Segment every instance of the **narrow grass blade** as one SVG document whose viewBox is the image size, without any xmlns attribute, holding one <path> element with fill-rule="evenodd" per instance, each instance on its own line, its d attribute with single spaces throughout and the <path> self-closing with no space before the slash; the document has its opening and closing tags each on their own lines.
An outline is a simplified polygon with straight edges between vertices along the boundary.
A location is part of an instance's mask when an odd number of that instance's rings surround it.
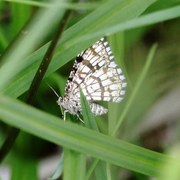
<svg viewBox="0 0 180 180">
<path fill-rule="evenodd" d="M 80 90 L 81 105 L 82 107 L 83 112 L 82 110 L 83 117 L 85 124 L 86 127 L 92 129 L 96 130 L 97 132 L 98 130 L 98 128 L 95 118 L 90 109 L 89 104 L 86 99 L 86 98 L 83 93 L 81 89 Z"/>
<path fill-rule="evenodd" d="M 76 151 L 71 150 L 66 148 L 64 148 L 64 173 L 63 171 L 64 176 L 63 180 L 83 180 L 85 179 L 86 165 L 86 160 L 85 155 Z"/>
<path fill-rule="evenodd" d="M 107 32 L 111 32 L 111 34 L 115 33 L 119 31 L 124 31 L 126 30 L 140 27 L 154 24 L 160 22 L 166 21 L 172 19 L 174 19 L 180 17 L 180 6 L 176 6 L 176 7 L 169 8 L 164 10 L 156 11 L 158 12 L 153 12 L 149 14 L 140 16 L 140 17 L 135 18 L 128 21 L 124 21 L 122 24 L 121 22 L 118 24 L 103 28 L 88 36 L 88 39 L 87 36 L 81 36 L 81 38 L 82 40 L 87 39 L 85 40 L 93 38 L 95 36 L 101 36 L 99 35 L 104 34 Z"/>
<path fill-rule="evenodd" d="M 141 14 L 148 6 L 154 2 L 154 0 L 149 0 L 145 2 L 144 0 L 132 0 L 128 1 L 124 0 L 120 1 L 114 0 L 112 1 L 108 1 L 77 23 L 65 31 L 63 36 L 60 42 L 54 57 L 54 60 L 50 66 L 48 71 L 46 75 L 47 76 L 62 66 L 78 54 L 78 53 L 86 48 L 96 41 L 100 37 L 112 32 L 101 33 L 103 34 L 96 35 L 90 38 L 91 34 L 96 34 L 97 30 L 106 28 L 121 22 L 129 20 Z M 6 74 L 7 78 L 3 78 L 3 80 L 0 80 L 0 88 L 1 92 L 8 94 L 12 96 L 16 97 L 20 95 L 27 90 L 34 74 L 36 71 L 40 60 L 45 52 L 48 45 L 45 45 L 37 51 L 33 53 L 28 58 L 22 58 L 22 52 L 18 53 L 24 48 L 14 48 L 14 52 L 10 55 L 13 60 L 15 56 L 17 61 L 13 61 L 13 65 L 11 62 L 0 70 L 0 78 Z M 32 49 L 28 46 L 29 40 L 25 47 L 29 50 Z M 43 33 L 38 28 L 37 32 Z M 85 39 L 80 38 L 85 35 Z M 132 13 L 127 14 L 127 11 Z M 99 21 L 94 21 L 95 18 Z M 12 73 L 7 73 L 9 71 Z M 18 66 L 21 65 L 21 67 Z"/>
<path fill-rule="evenodd" d="M 32 159 L 30 158 L 22 158 L 25 156 L 18 155 L 18 152 L 15 157 L 14 155 L 12 158 L 12 163 L 11 161 L 12 165 L 11 168 L 12 168 L 11 177 L 12 180 L 20 179 L 20 177 L 23 177 L 23 179 L 30 180 L 36 180 L 38 179 L 37 174 L 37 168 L 36 168 L 38 164 L 37 159 L 36 161 L 33 157 Z"/>
<path fill-rule="evenodd" d="M 144 174 L 152 176 L 158 176 L 161 170 L 163 164 L 168 162 L 169 158 L 176 162 L 176 160 L 159 153 L 154 152 L 140 147 L 126 142 L 121 140 L 116 139 L 100 133 L 78 125 L 62 121 L 58 118 L 49 114 L 40 111 L 34 108 L 24 104 L 20 101 L 11 99 L 7 97 L 0 95 L 0 118 L 6 123 L 16 127 L 24 131 L 47 140 L 54 143 L 81 153 L 87 154 L 99 159 L 110 163 L 119 166 Z"/>
<path fill-rule="evenodd" d="M 76 3 L 60 2 L 60 1 L 55 4 L 50 3 L 52 2 L 47 3 L 49 2 L 41 2 L 29 0 L 4 0 L 4 1 L 16 3 L 27 5 L 40 7 L 44 7 L 48 8 L 52 7 L 56 7 L 58 6 L 63 9 L 72 9 L 83 10 L 97 8 L 98 5 L 101 5 L 97 2 L 85 3 Z"/>
<path fill-rule="evenodd" d="M 112 48 L 113 56 L 114 54 L 115 61 L 122 70 L 125 75 L 125 77 L 127 77 L 125 71 L 124 58 L 123 60 L 124 54 L 124 32 L 120 32 L 112 35 L 108 38 L 110 43 L 110 47 Z M 119 112 L 119 103 L 108 103 L 108 120 L 109 118 L 108 127 L 108 132 L 109 132 L 113 131 L 114 127 L 115 126 L 116 126 L 117 119 Z"/>
<path fill-rule="evenodd" d="M 8 45 L 8 41 L 3 32 L 0 26 L 0 44 L 1 48 L 5 49 Z"/>
<path fill-rule="evenodd" d="M 157 48 L 157 44 L 155 44 L 151 49 L 148 55 L 146 62 L 146 64 L 145 64 L 141 74 L 140 75 L 138 80 L 134 88 L 133 89 L 132 93 L 128 100 L 126 105 L 119 119 L 118 120 L 116 125 L 112 132 L 110 134 L 114 136 L 118 130 L 123 120 L 127 114 L 135 98 L 140 87 L 146 76 L 152 62 L 155 52 Z"/>
<path fill-rule="evenodd" d="M 180 178 L 180 162 L 179 164 L 180 160 L 180 145 L 178 145 L 174 147 L 171 147 L 171 149 L 169 153 L 167 154 L 170 154 L 176 158 L 176 161 L 169 160 L 169 162 L 165 163 L 163 168 L 162 169 L 159 179 L 160 180 L 168 180 L 170 179 L 175 180 L 179 180 Z"/>
<path fill-rule="evenodd" d="M 62 153 L 57 166 L 55 171 L 52 176 L 52 177 L 49 178 L 49 180 L 55 180 L 59 178 L 62 174 L 63 170 L 63 164 L 64 154 Z"/>
<path fill-rule="evenodd" d="M 81 89 L 80 90 L 81 104 L 83 112 L 83 118 L 85 123 L 85 127 L 92 129 L 96 131 L 99 131 L 94 115 L 93 115 L 89 106 L 89 104 Z M 86 179 L 88 179 L 93 171 L 95 170 L 96 179 L 100 179 L 97 177 L 103 177 L 104 180 L 108 179 L 106 178 L 105 167 L 105 163 L 97 159 L 93 159 L 91 163 L 90 169 L 91 170 L 87 172 Z"/>
<path fill-rule="evenodd" d="M 63 11 L 59 11 L 58 7 L 53 9 L 51 8 L 48 9 L 44 9 L 39 11 L 38 12 L 29 25 L 26 29 L 22 29 L 25 31 L 22 31 L 15 43 L 8 52 L 1 57 L 2 59 L 3 64 L 0 68 L 0 89 L 1 93 L 3 91 L 5 87 L 9 87 L 7 86 L 12 83 L 13 79 L 18 73 L 22 71 L 22 69 L 26 67 L 28 63 L 28 62 L 24 60 L 35 48 L 39 42 L 41 42 L 42 38 L 46 37 L 49 31 L 50 31 L 50 27 L 48 23 L 51 22 L 52 27 L 57 21 L 55 21 L 59 19 L 55 17 L 57 16 L 61 17 L 63 13 Z M 56 3 L 57 1 L 58 0 L 53 0 L 52 3 Z M 39 61 L 42 59 L 40 57 Z M 43 30 L 46 29 L 46 31 Z"/>
</svg>

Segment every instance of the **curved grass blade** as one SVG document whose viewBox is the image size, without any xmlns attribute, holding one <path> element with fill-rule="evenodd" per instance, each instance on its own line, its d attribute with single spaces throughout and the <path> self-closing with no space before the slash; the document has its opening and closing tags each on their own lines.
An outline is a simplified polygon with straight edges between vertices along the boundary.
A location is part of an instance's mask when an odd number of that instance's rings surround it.
<svg viewBox="0 0 180 180">
<path fill-rule="evenodd" d="M 62 121 L 58 118 L 49 114 L 45 113 L 34 108 L 24 104 L 20 101 L 11 99 L 5 96 L 0 95 L 0 117 L 4 122 L 36 136 L 40 137 L 49 141 L 78 152 L 90 155 L 96 158 L 110 163 L 119 166 L 147 175 L 152 176 L 158 176 L 161 171 L 162 165 L 170 159 L 176 160 L 162 154 L 151 151 L 132 144 L 126 142 L 121 140 L 116 139 L 100 133 L 74 124 Z"/>
</svg>

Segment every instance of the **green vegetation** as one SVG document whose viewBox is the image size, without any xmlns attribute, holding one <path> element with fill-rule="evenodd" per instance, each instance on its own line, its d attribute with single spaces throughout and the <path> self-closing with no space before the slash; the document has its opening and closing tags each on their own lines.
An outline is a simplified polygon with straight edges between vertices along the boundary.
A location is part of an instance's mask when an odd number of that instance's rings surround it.
<svg viewBox="0 0 180 180">
<path fill-rule="evenodd" d="M 11 179 L 40 179 L 40 177 L 56 179 L 63 173 L 62 179 L 69 180 L 99 179 L 106 180 L 146 179 L 153 177 L 164 180 L 178 180 L 180 176 L 180 158 L 179 133 L 180 126 L 179 121 L 180 115 L 179 111 L 180 73 L 180 38 L 178 29 L 180 25 L 180 0 L 171 1 L 165 0 L 114 0 L 81 2 L 66 0 L 36 1 L 26 0 L 1 0 L 0 5 L 0 162 L 0 179 L 2 178 L 1 169 L 8 166 L 11 172 Z M 56 103 L 57 97 L 49 88 L 48 84 L 55 89 L 63 97 L 65 84 L 76 55 L 87 48 L 101 37 L 106 37 L 112 49 L 116 63 L 123 69 L 128 85 L 124 100 L 120 104 L 108 103 L 102 104 L 109 109 L 108 115 L 94 118 L 90 111 L 86 98 L 81 94 L 84 124 L 74 116 L 67 114 L 67 121 L 63 121 L 59 107 Z M 50 63 L 47 72 L 43 63 L 40 75 L 46 73 L 35 85 L 31 84 L 46 53 Z M 53 170 L 49 160 L 44 165 L 49 166 L 50 174 L 45 169 L 40 176 L 39 163 L 46 157 L 51 157 L 58 154 L 55 163 Z M 60 36 L 56 48 L 50 50 L 49 46 L 53 44 L 58 31 Z M 68 19 L 63 15 L 71 10 L 71 14 Z M 51 53 L 54 53 L 51 60 Z"/>
</svg>

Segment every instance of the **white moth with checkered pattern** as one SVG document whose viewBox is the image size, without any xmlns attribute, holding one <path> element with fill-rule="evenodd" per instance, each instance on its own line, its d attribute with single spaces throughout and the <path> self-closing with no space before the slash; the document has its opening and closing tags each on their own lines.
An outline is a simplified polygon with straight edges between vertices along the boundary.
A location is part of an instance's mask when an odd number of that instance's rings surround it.
<svg viewBox="0 0 180 180">
<path fill-rule="evenodd" d="M 71 72 L 66 85 L 65 92 L 65 96 L 59 98 L 57 102 L 60 107 L 64 110 L 64 120 L 67 112 L 71 114 L 79 116 L 82 112 L 80 100 L 80 95 L 79 88 L 80 88 L 88 101 L 92 112 L 96 116 L 106 114 L 109 110 L 98 104 L 94 102 L 99 101 L 103 101 L 120 102 L 125 94 L 125 88 L 127 84 L 121 70 L 114 61 L 114 56 L 113 58 L 112 52 L 107 42 L 102 37 L 100 40 L 84 51 L 77 56 Z"/>
</svg>

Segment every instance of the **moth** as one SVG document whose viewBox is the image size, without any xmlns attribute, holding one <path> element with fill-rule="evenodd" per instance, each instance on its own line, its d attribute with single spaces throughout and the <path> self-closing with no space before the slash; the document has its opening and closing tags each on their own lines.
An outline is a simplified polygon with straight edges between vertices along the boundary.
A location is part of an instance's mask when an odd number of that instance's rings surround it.
<svg viewBox="0 0 180 180">
<path fill-rule="evenodd" d="M 81 121 L 79 116 L 82 112 L 82 109 L 80 101 L 80 94 L 79 87 L 82 91 L 89 103 L 90 108 L 93 114 L 97 116 L 108 113 L 108 109 L 98 104 L 97 105 L 97 101 L 109 101 L 118 103 L 122 100 L 125 94 L 125 88 L 127 84 L 125 80 L 125 76 L 123 75 L 122 71 L 115 62 L 113 57 L 112 52 L 107 42 L 102 37 L 101 39 L 88 48 L 77 56 L 69 77 L 66 84 L 65 91 L 65 95 L 58 98 L 57 102 L 64 114 L 64 119 L 66 119 L 66 114 L 67 112 L 74 115 L 77 115 Z"/>
</svg>

